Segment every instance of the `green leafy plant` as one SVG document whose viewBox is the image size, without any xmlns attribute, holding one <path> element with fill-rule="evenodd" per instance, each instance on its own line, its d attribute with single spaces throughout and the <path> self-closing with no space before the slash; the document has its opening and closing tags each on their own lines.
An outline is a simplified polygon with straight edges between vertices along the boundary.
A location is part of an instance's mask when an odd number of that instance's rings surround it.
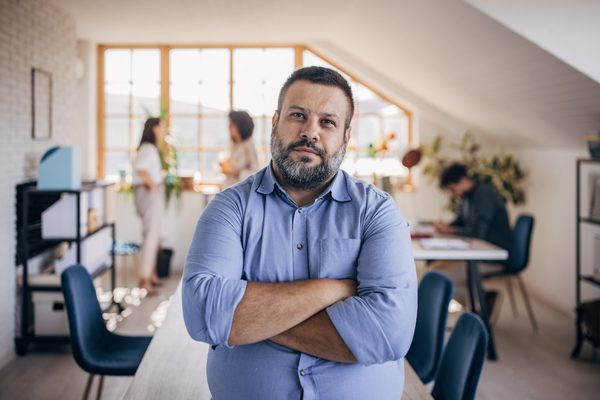
<svg viewBox="0 0 600 400">
<path fill-rule="evenodd" d="M 525 204 L 525 194 L 521 184 L 526 176 L 517 160 L 511 155 L 503 152 L 490 158 L 486 158 L 478 154 L 480 147 L 472 133 L 466 132 L 459 144 L 450 145 L 458 154 L 457 158 L 441 157 L 440 153 L 443 143 L 442 135 L 437 135 L 431 144 L 420 145 L 423 156 L 427 161 L 422 170 L 422 174 L 428 178 L 429 183 L 437 181 L 441 172 L 446 167 L 455 162 L 459 162 L 466 167 L 471 177 L 488 183 L 493 187 L 505 202 L 511 202 L 516 205 Z M 457 211 L 458 203 L 450 197 L 447 203 L 447 208 L 452 211 Z"/>
<path fill-rule="evenodd" d="M 177 140 L 168 131 L 163 143 L 158 144 L 162 170 L 163 169 L 166 173 L 165 178 L 165 207 L 169 204 L 170 199 L 174 194 L 179 204 L 181 198 L 182 184 L 181 178 L 178 173 L 178 150 L 179 146 Z M 159 118 L 166 122 L 169 114 L 168 108 L 163 104 L 161 107 Z M 143 107 L 149 119 L 154 117 L 147 108 Z"/>
</svg>

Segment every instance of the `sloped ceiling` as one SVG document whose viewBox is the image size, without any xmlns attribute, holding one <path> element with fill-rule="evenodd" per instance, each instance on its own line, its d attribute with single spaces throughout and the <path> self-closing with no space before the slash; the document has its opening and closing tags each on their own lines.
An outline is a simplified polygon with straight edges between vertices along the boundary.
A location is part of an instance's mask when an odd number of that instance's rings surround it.
<svg viewBox="0 0 600 400">
<path fill-rule="evenodd" d="M 600 24 L 598 20 L 600 16 L 600 1 L 595 0 L 464 0 L 486 14 L 549 52 L 590 77 L 600 83 Z"/>
<path fill-rule="evenodd" d="M 382 0 L 374 1 L 344 0 L 261 0 L 253 1 L 231 0 L 212 1 L 176 0 L 49 0 L 74 16 L 77 23 L 79 37 L 104 44 L 189 44 L 245 43 L 250 44 L 302 44 L 319 43 L 321 49 L 342 55 L 348 64 L 355 60 L 367 66 L 369 73 L 383 78 L 412 97 L 466 124 L 495 136 L 499 141 L 515 146 L 582 147 L 587 130 L 600 129 L 600 84 L 461 0 Z"/>
</svg>

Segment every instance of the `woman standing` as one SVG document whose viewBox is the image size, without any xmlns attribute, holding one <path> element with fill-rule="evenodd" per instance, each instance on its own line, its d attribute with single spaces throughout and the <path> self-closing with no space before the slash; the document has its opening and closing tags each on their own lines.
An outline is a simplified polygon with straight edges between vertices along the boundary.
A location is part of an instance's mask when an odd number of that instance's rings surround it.
<svg viewBox="0 0 600 400">
<path fill-rule="evenodd" d="M 156 293 L 154 286 L 159 286 L 160 282 L 156 272 L 156 263 L 160 242 L 160 233 L 164 203 L 164 188 L 161 173 L 161 163 L 157 145 L 165 136 L 165 123 L 159 118 L 149 118 L 146 122 L 134 164 L 133 184 L 134 188 L 134 199 L 138 214 L 142 218 L 143 234 L 143 240 L 141 252 L 141 278 L 139 284 L 140 288 L 146 289 L 149 295 Z"/>
<path fill-rule="evenodd" d="M 229 128 L 232 145 L 229 160 L 221 164 L 222 169 L 227 178 L 223 186 L 228 187 L 246 178 L 259 170 L 259 165 L 256 150 L 253 143 L 252 136 L 254 127 L 254 123 L 250 115 L 244 111 L 231 111 L 229 114 Z"/>
</svg>

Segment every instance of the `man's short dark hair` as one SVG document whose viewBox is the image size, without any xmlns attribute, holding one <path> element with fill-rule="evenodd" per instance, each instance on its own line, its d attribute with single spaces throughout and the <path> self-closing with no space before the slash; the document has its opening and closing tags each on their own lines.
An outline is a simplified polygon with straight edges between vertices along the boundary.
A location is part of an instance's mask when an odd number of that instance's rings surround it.
<svg viewBox="0 0 600 400">
<path fill-rule="evenodd" d="M 445 189 L 449 185 L 458 183 L 464 177 L 468 177 L 467 170 L 465 166 L 459 163 L 454 163 L 444 169 L 440 175 L 440 186 Z"/>
<path fill-rule="evenodd" d="M 252 117 L 245 111 L 231 111 L 228 116 L 231 123 L 236 125 L 240 134 L 242 141 L 243 141 L 251 137 L 253 132 L 254 127 L 254 123 Z"/>
<path fill-rule="evenodd" d="M 284 99 L 291 85 L 297 81 L 302 80 L 315 84 L 337 87 L 343 91 L 348 101 L 348 114 L 346 117 L 344 131 L 349 127 L 354 113 L 354 101 L 351 87 L 343 76 L 335 70 L 322 67 L 312 66 L 298 69 L 291 74 L 287 79 L 280 91 L 278 101 L 278 112 L 281 113 Z"/>
</svg>

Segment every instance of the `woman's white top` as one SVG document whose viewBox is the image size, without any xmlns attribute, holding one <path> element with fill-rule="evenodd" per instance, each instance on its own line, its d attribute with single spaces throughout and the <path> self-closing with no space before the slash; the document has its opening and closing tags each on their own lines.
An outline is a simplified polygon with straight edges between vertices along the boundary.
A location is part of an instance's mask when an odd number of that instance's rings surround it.
<svg viewBox="0 0 600 400">
<path fill-rule="evenodd" d="M 143 180 L 137 172 L 140 171 L 146 171 L 155 184 L 162 184 L 161 171 L 161 163 L 159 153 L 157 147 L 153 144 L 147 142 L 143 142 L 137 152 L 134 164 L 133 183 L 134 186 L 139 186 L 144 184 Z"/>
</svg>

